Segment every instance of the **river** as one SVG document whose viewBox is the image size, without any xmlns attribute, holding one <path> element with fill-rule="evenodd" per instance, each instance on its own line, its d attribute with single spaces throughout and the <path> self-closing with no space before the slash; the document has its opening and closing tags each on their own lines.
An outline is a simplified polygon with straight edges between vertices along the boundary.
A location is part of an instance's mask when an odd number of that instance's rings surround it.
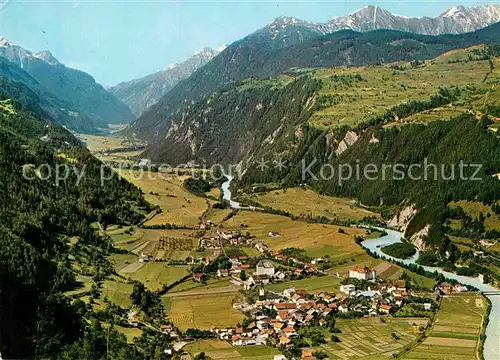
<svg viewBox="0 0 500 360">
<path fill-rule="evenodd" d="M 221 187 L 223 194 L 223 199 L 229 201 L 231 209 L 232 208 L 237 209 L 241 208 L 239 203 L 232 200 L 232 195 L 230 189 L 230 185 L 233 178 L 233 177 L 229 175 L 225 175 L 225 176 L 227 180 L 223 183 L 222 183 Z"/>
<path fill-rule="evenodd" d="M 487 296 L 491 302 L 492 306 L 489 318 L 489 322 L 486 331 L 486 338 L 484 346 L 484 360 L 498 360 L 500 351 L 500 295 Z M 381 257 L 391 260 L 395 260 L 407 264 L 415 264 L 419 254 L 418 251 L 413 257 L 403 260 L 392 257 L 382 252 L 381 247 L 392 244 L 401 242 L 403 234 L 394 230 L 380 229 L 386 231 L 387 235 L 379 238 L 366 240 L 361 243 L 362 246 L 377 254 Z M 445 271 L 437 267 L 421 266 L 426 270 L 432 272 L 437 271 L 443 274 L 447 278 L 456 280 L 465 285 L 473 286 L 482 291 L 494 291 L 499 290 L 489 284 L 484 284 L 477 278 L 462 276 Z M 229 189 L 233 177 L 226 175 L 227 181 L 222 184 L 223 199 L 229 201 L 231 208 L 237 209 L 241 208 L 240 203 L 231 200 L 231 192 Z"/>
<path fill-rule="evenodd" d="M 500 295 L 487 296 L 491 302 L 492 306 L 488 325 L 486 329 L 486 340 L 484 346 L 484 356 L 485 360 L 498 360 L 500 351 Z M 414 264 L 418 256 L 418 252 L 411 258 L 403 260 L 392 257 L 383 253 L 380 249 L 384 246 L 400 242 L 403 234 L 399 232 L 391 230 L 385 230 L 388 235 L 375 239 L 369 239 L 362 242 L 362 246 L 383 258 L 399 261 L 405 264 Z M 499 290 L 489 284 L 484 284 L 477 278 L 462 276 L 448 272 L 436 267 L 422 266 L 426 270 L 432 272 L 437 271 L 441 273 L 447 278 L 454 279 L 465 285 L 473 286 L 482 291 L 495 291 Z"/>
</svg>

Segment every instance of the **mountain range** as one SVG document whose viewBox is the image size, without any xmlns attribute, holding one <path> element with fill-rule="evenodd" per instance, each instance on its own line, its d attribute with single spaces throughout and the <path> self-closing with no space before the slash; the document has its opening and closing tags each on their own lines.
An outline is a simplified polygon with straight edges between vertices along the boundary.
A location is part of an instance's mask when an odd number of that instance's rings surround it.
<svg viewBox="0 0 500 360">
<path fill-rule="evenodd" d="M 178 123 L 189 116 L 191 106 L 213 92 L 240 80 L 252 77 L 272 77 L 294 67 L 320 67 L 369 64 L 402 60 L 419 60 L 432 58 L 448 50 L 498 40 L 500 25 L 496 24 L 476 32 L 463 34 L 431 36 L 391 30 L 376 30 L 368 32 L 357 32 L 350 30 L 343 30 L 325 35 L 313 34 L 312 30 L 295 23 L 285 29 L 291 34 L 299 34 L 294 30 L 297 26 L 302 28 L 301 36 L 296 38 L 288 37 L 289 41 L 285 44 L 269 27 L 263 28 L 232 44 L 188 78 L 180 82 L 155 105 L 151 107 L 137 120 L 130 125 L 127 132 L 151 142 L 163 141 L 173 121 Z"/>
<path fill-rule="evenodd" d="M 427 17 L 417 18 L 398 15 L 376 6 L 367 6 L 348 15 L 335 18 L 326 23 L 310 22 L 284 16 L 278 18 L 273 22 L 245 38 L 234 43 L 247 45 L 250 41 L 255 43 L 255 48 L 248 57 L 273 49 L 283 48 L 339 31 L 347 29 L 362 32 L 380 29 L 389 29 L 421 34 L 435 35 L 444 34 L 456 34 L 470 32 L 500 21 L 500 5 L 492 4 L 473 7 L 455 6 L 450 8 L 445 12 L 434 18 Z M 110 89 L 119 99 L 130 107 L 135 115 L 139 117 L 148 108 L 155 104 L 181 81 L 187 78 L 219 53 L 208 48 L 190 58 L 186 61 L 140 79 L 122 83 Z M 223 70 L 232 71 L 224 66 Z"/>
<path fill-rule="evenodd" d="M 292 17 L 280 17 L 264 29 L 272 33 L 274 38 L 287 43 L 290 29 L 296 30 L 300 28 L 306 31 L 322 35 L 345 29 L 349 29 L 362 32 L 380 29 L 389 29 L 429 35 L 454 34 L 469 32 L 476 30 L 500 21 L 500 5 L 495 4 L 471 7 L 459 6 L 453 6 L 446 11 L 434 18 L 428 17 L 411 17 L 394 14 L 387 10 L 376 6 L 366 6 L 350 14 L 334 18 L 328 22 L 322 23 L 302 21 Z"/>
<path fill-rule="evenodd" d="M 48 51 L 32 52 L 12 43 L 3 36 L 0 40 L 0 48 L 1 70 L 0 75 L 24 85 L 37 94 L 40 99 L 40 105 L 58 122 L 75 130 L 96 131 L 97 128 L 106 128 L 108 124 L 119 123 L 128 123 L 135 119 L 130 109 L 113 95 L 96 82 L 94 78 L 85 72 L 67 67 L 61 63 Z"/>
<path fill-rule="evenodd" d="M 144 77 L 127 82 L 123 82 L 109 89 L 113 94 L 130 108 L 135 116 L 140 116 L 146 109 L 155 104 L 170 90 L 180 81 L 187 78 L 217 55 L 223 48 L 215 50 L 207 47 L 180 63 L 173 64 L 162 70 Z"/>
</svg>

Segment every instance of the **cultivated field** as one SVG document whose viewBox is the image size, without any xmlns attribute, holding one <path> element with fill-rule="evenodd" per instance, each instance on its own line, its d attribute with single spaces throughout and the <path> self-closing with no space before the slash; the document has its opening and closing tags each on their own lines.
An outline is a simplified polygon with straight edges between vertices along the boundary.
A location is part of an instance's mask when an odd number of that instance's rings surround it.
<svg viewBox="0 0 500 360">
<path fill-rule="evenodd" d="M 143 190 L 145 194 L 145 198 L 148 202 L 161 208 L 162 212 L 145 223 L 145 225 L 171 224 L 182 225 L 195 225 L 199 223 L 199 218 L 207 208 L 206 200 L 195 195 L 186 190 L 183 186 L 183 182 L 186 177 L 163 173 L 131 170 L 117 170 L 120 175 Z"/>
<path fill-rule="evenodd" d="M 327 275 L 320 277 L 311 277 L 304 279 L 300 280 L 284 281 L 286 282 L 271 284 L 266 286 L 266 289 L 271 291 L 280 292 L 288 288 L 293 288 L 307 290 L 312 292 L 318 290 L 333 293 L 339 293 L 340 283 L 342 279 L 331 275 Z"/>
<path fill-rule="evenodd" d="M 105 136 L 82 134 L 78 134 L 79 139 L 85 142 L 86 147 L 92 152 L 99 152 L 123 147 L 129 144 L 128 140 L 124 138 L 113 136 Z"/>
<path fill-rule="evenodd" d="M 353 228 L 344 228 L 345 234 L 339 233 L 339 227 L 337 226 L 318 224 L 311 224 L 300 221 L 294 221 L 287 217 L 257 212 L 243 211 L 225 222 L 225 227 L 232 229 L 239 229 L 241 224 L 248 225 L 248 228 L 243 228 L 242 231 L 250 231 L 251 234 L 256 236 L 257 241 L 262 241 L 271 248 L 275 250 L 292 247 L 299 248 L 306 250 L 306 254 L 312 257 L 323 257 L 327 254 L 332 261 L 338 261 L 344 259 L 350 259 L 358 255 L 365 254 L 365 251 L 358 245 L 354 242 L 354 236 L 365 234 L 365 230 Z M 279 237 L 268 237 L 269 232 L 278 232 Z"/>
<path fill-rule="evenodd" d="M 256 201 L 264 206 L 268 206 L 277 209 L 283 210 L 298 216 L 308 216 L 313 217 L 324 216 L 332 219 L 337 218 L 344 220 L 359 220 L 365 217 L 379 217 L 379 215 L 356 205 L 355 200 L 344 198 L 340 198 L 321 195 L 312 190 L 303 188 L 290 188 L 288 189 L 272 191 L 250 195 L 250 199 Z"/>
<path fill-rule="evenodd" d="M 358 358 L 369 359 L 389 359 L 393 354 L 397 353 L 405 346 L 412 342 L 416 337 L 414 331 L 413 320 L 385 317 L 385 323 L 381 322 L 380 318 L 344 319 L 338 319 L 336 325 L 343 333 L 337 335 L 342 341 L 338 343 L 334 343 L 330 341 L 326 344 L 320 346 L 315 349 L 328 353 L 330 359 L 354 359 Z M 396 338 L 391 335 L 395 334 Z"/>
<path fill-rule="evenodd" d="M 208 212 L 206 216 L 206 220 L 211 220 L 212 222 L 216 224 L 221 222 L 230 214 L 232 210 L 230 209 L 221 209 L 211 208 L 209 212 Z"/>
<path fill-rule="evenodd" d="M 481 328 L 482 318 L 486 304 L 482 296 L 474 294 L 461 294 L 459 295 L 447 296 L 443 298 L 440 309 L 433 325 L 430 336 L 423 343 L 419 345 L 403 358 L 407 359 L 450 359 L 457 360 L 476 359 L 476 352 Z"/>
<path fill-rule="evenodd" d="M 112 302 L 122 307 L 127 308 L 133 306 L 129 295 L 132 293 L 133 285 L 126 282 L 121 279 L 116 278 L 104 280 L 101 292 L 101 298 L 108 298 Z"/>
<path fill-rule="evenodd" d="M 189 274 L 188 266 L 168 266 L 163 262 L 147 262 L 135 272 L 126 274 L 134 280 L 138 280 L 145 284 L 145 286 L 153 290 L 160 290 L 165 285 L 169 285 L 178 281 Z"/>
<path fill-rule="evenodd" d="M 151 255 L 154 258 L 160 260 L 183 260 L 188 256 L 198 256 L 199 254 L 195 251 L 198 246 L 198 239 L 202 236 L 200 232 L 195 230 L 177 229 L 167 229 L 163 230 L 135 228 L 131 230 L 124 228 L 105 232 L 113 239 L 116 247 L 130 251 L 138 256 L 143 253 Z M 129 257 L 122 256 L 122 259 L 131 261 L 132 263 L 133 259 Z M 121 261 L 122 266 L 124 261 Z"/>
<path fill-rule="evenodd" d="M 229 327 L 234 327 L 237 323 L 242 321 L 244 317 L 241 313 L 232 307 L 232 303 L 234 298 L 234 293 L 229 295 L 216 293 L 208 293 L 205 295 L 201 295 L 172 297 L 164 298 L 168 309 L 167 311 L 169 319 L 175 323 L 177 327 L 184 331 L 189 328 L 208 329 L 212 326 L 216 326 L 220 328 Z"/>
<path fill-rule="evenodd" d="M 272 359 L 274 355 L 278 355 L 281 353 L 276 349 L 265 346 L 239 347 L 233 347 L 226 342 L 218 340 L 208 339 L 210 340 L 202 340 L 186 345 L 183 350 L 187 351 L 193 358 L 199 353 L 204 352 L 210 358 L 216 360 L 223 360 L 227 359 L 238 360 L 265 360 Z"/>
</svg>

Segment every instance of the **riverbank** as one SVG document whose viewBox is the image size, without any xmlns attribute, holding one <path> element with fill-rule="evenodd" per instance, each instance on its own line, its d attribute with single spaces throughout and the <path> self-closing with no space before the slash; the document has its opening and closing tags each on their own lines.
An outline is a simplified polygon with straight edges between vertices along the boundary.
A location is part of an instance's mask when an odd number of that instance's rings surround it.
<svg viewBox="0 0 500 360">
<path fill-rule="evenodd" d="M 500 295 L 489 295 L 486 296 L 491 303 L 491 309 L 486 328 L 483 354 L 485 360 L 494 360 L 498 359 L 500 343 L 500 322 L 497 320 L 500 319 Z M 360 245 L 381 257 L 393 261 L 400 262 L 406 265 L 415 264 L 419 254 L 418 251 L 415 255 L 408 259 L 399 259 L 388 255 L 382 252 L 381 248 L 392 244 L 401 243 L 403 234 L 397 231 L 391 230 L 385 230 L 388 234 L 378 239 L 368 239 L 362 242 Z M 468 277 L 459 275 L 449 272 L 437 267 L 421 266 L 425 270 L 431 272 L 437 271 L 447 278 L 455 280 L 465 285 L 474 287 L 481 291 L 496 291 L 499 290 L 490 285 L 482 283 L 479 278 Z"/>
</svg>

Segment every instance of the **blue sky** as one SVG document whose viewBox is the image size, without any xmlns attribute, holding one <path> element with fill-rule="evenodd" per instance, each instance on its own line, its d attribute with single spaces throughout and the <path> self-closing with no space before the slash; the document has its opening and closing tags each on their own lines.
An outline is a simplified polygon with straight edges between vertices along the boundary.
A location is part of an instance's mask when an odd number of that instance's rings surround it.
<svg viewBox="0 0 500 360">
<path fill-rule="evenodd" d="M 279 1 L 199 1 L 85 0 L 0 0 L 0 35 L 30 50 L 38 51 L 48 49 L 62 62 L 69 66 L 84 70 L 103 83 L 109 85 L 139 77 L 166 67 L 172 63 L 181 61 L 205 46 L 215 47 L 230 43 L 266 25 L 281 15 L 293 16 L 305 20 L 325 22 L 334 17 L 344 15 L 366 5 L 378 5 L 396 13 L 411 16 L 436 16 L 454 4 L 477 5 L 484 1 L 435 1 L 431 0 L 417 1 Z"/>
</svg>

